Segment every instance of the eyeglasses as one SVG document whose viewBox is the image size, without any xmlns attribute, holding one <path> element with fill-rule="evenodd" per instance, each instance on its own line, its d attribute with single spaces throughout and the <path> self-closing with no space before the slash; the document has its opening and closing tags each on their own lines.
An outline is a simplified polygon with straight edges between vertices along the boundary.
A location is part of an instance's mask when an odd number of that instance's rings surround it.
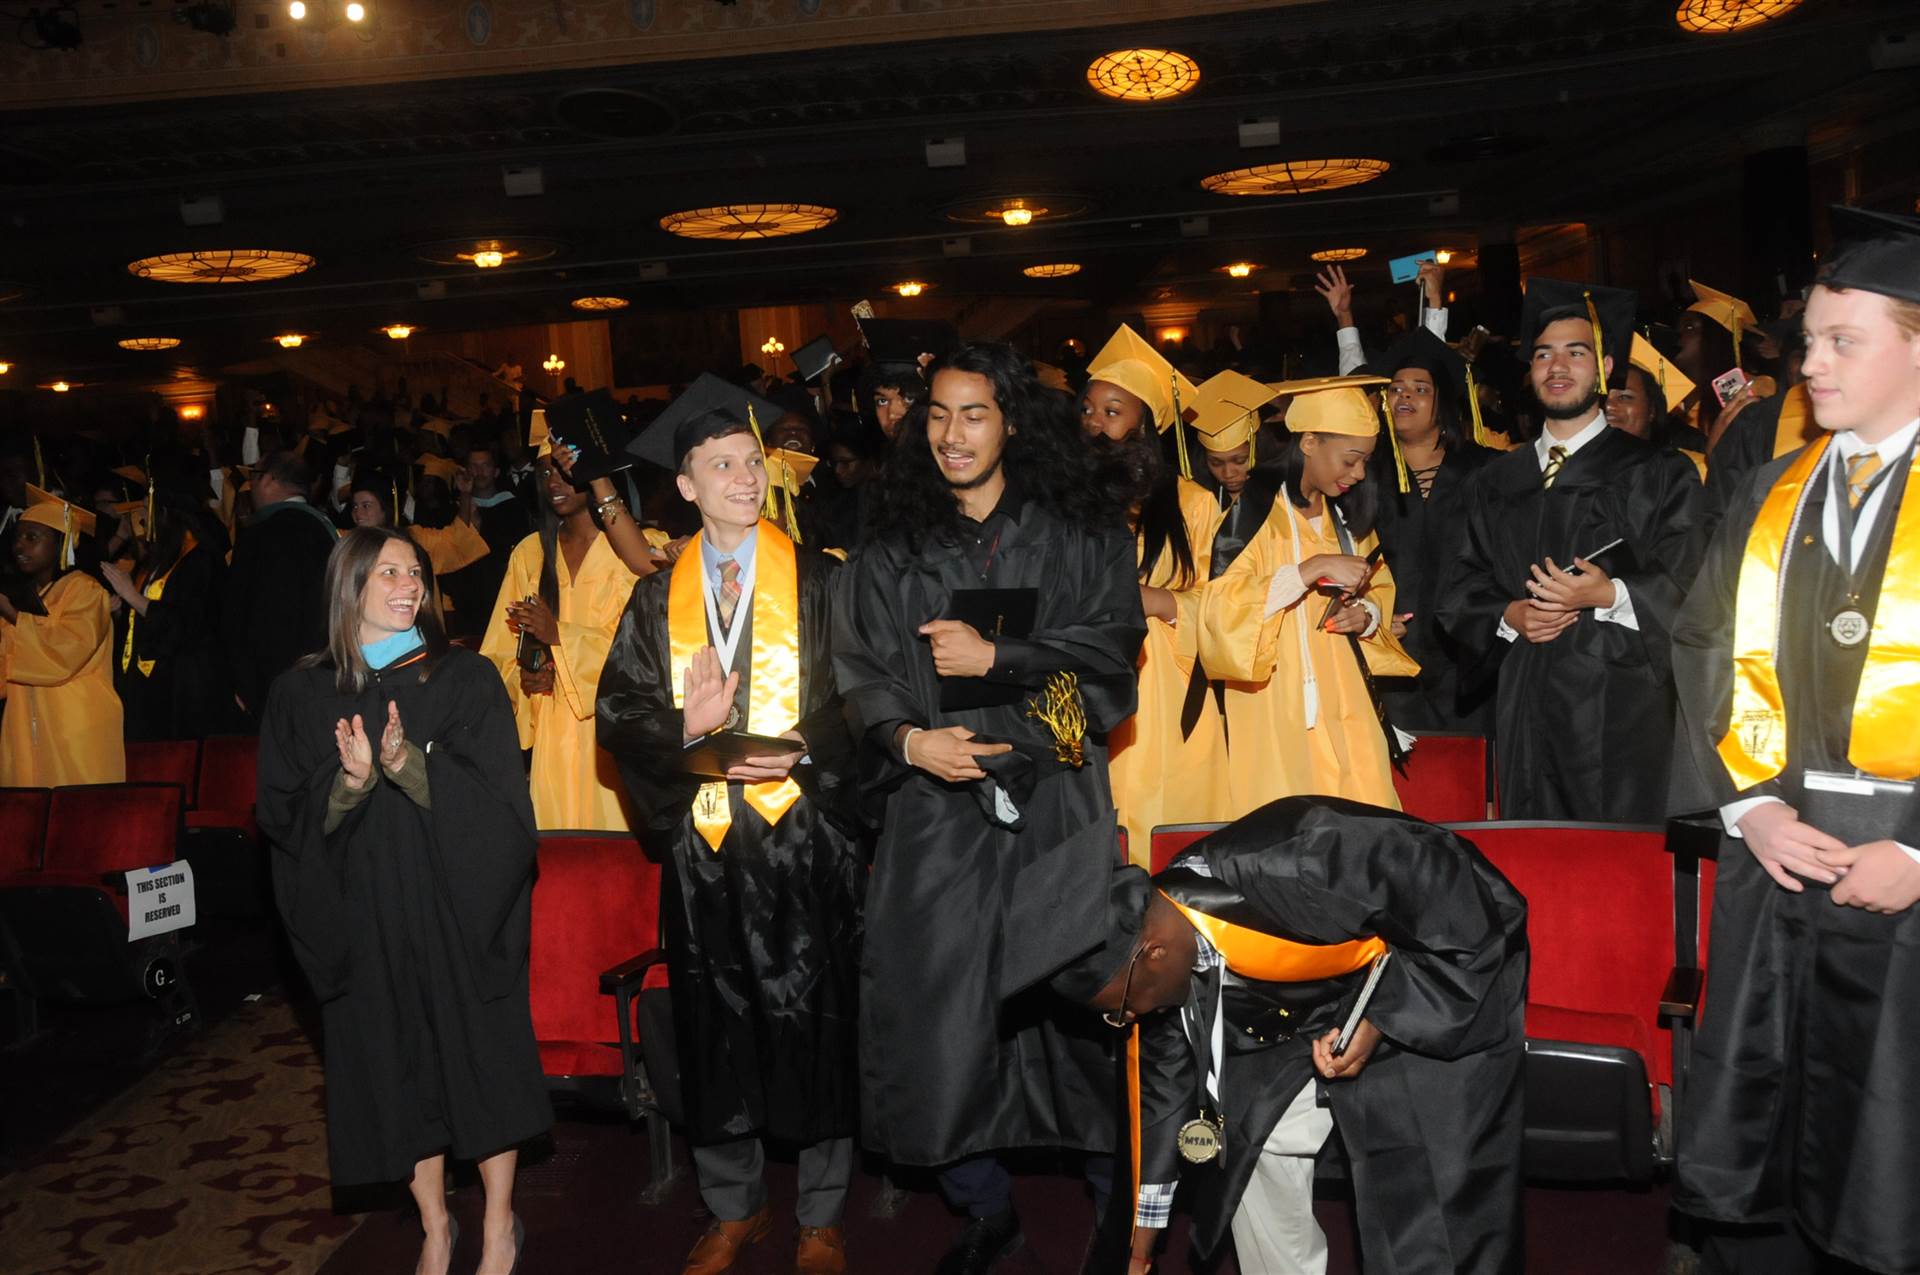
<svg viewBox="0 0 1920 1275">
<path fill-rule="evenodd" d="M 1138 1016 L 1128 1009 L 1127 1003 L 1130 996 L 1131 982 L 1139 959 L 1144 949 L 1144 942 L 1136 947 L 1128 965 L 1120 1006 L 1117 1011 L 1104 1011 L 1101 1018 L 1111 1027 L 1124 1030 L 1132 1025 Z"/>
</svg>

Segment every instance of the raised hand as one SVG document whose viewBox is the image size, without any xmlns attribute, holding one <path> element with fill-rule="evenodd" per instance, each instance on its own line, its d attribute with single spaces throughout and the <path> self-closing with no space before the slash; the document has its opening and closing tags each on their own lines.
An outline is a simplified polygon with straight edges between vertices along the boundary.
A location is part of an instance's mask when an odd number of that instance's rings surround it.
<svg viewBox="0 0 1920 1275">
<path fill-rule="evenodd" d="M 373 748 L 365 732 L 362 716 L 355 714 L 350 723 L 343 718 L 336 722 L 336 740 L 341 766 L 349 787 L 355 791 L 365 789 L 373 780 Z"/>
<path fill-rule="evenodd" d="M 1351 309 L 1352 287 L 1348 281 L 1341 266 L 1331 265 L 1316 274 L 1315 289 L 1326 301 L 1338 325 L 1343 328 L 1354 326 Z"/>
<path fill-rule="evenodd" d="M 686 740 L 690 741 L 712 733 L 723 726 L 734 701 L 739 685 L 739 673 L 723 674 L 717 653 L 709 646 L 695 653 L 687 668 L 683 683 L 683 732 Z"/>
</svg>

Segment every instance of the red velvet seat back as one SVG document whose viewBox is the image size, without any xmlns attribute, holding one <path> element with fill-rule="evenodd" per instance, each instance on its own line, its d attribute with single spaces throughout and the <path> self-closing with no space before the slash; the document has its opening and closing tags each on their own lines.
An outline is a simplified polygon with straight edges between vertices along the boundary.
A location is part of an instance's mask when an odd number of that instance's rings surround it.
<svg viewBox="0 0 1920 1275">
<path fill-rule="evenodd" d="M 537 1041 L 615 1043 L 618 1039 L 614 997 L 600 992 L 599 977 L 605 971 L 658 945 L 660 868 L 646 858 L 635 839 L 611 834 L 547 833 L 540 838 L 538 878 L 533 892 L 530 961 L 531 1013 Z M 646 986 L 664 985 L 664 970 L 649 973 Z M 618 1072 L 618 1054 L 612 1058 L 613 1071 Z"/>
<path fill-rule="evenodd" d="M 1458 734 L 1420 735 L 1407 760 L 1407 775 L 1392 774 L 1395 788 L 1405 812 L 1435 823 L 1483 821 L 1488 817 L 1488 760 L 1487 741 L 1483 736 Z"/>
<path fill-rule="evenodd" d="M 1658 1021 L 1658 1007 L 1673 961 L 1672 862 L 1662 829 L 1591 824 L 1510 822 L 1454 825 L 1452 829 L 1475 844 L 1527 899 L 1531 963 L 1529 1006 L 1639 1020 L 1653 1044 L 1646 1057 L 1650 1077 L 1657 1083 L 1671 1082 L 1671 1038 Z"/>
<path fill-rule="evenodd" d="M 197 799 L 196 784 L 199 769 L 200 745 L 198 740 L 168 740 L 164 741 L 133 741 L 126 744 L 126 781 L 133 783 L 173 784 L 179 786 L 190 804 Z"/>
<path fill-rule="evenodd" d="M 249 736 L 210 737 L 202 741 L 200 770 L 195 808 L 204 811 L 220 811 L 238 814 L 249 813 L 254 809 L 257 795 L 257 739 Z"/>
<path fill-rule="evenodd" d="M 1172 859 L 1191 845 L 1226 825 L 1222 823 L 1167 825 L 1155 827 L 1151 834 L 1151 871 L 1156 874 L 1164 869 Z"/>
<path fill-rule="evenodd" d="M 120 784 L 65 787 L 54 790 L 49 807 L 44 868 L 46 872 L 92 877 L 107 873 L 174 862 L 177 857 L 182 821 L 183 793 L 173 785 Z"/>
<path fill-rule="evenodd" d="M 40 871 L 46 835 L 50 790 L 37 788 L 0 788 L 0 877 Z"/>
</svg>

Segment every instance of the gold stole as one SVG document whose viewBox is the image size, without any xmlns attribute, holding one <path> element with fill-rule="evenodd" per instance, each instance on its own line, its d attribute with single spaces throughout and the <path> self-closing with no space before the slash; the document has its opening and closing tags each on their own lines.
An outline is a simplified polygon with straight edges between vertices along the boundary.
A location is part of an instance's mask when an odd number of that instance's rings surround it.
<svg viewBox="0 0 1920 1275">
<path fill-rule="evenodd" d="M 1729 728 L 1716 748 L 1736 788 L 1743 790 L 1778 776 L 1785 769 L 1788 747 L 1787 722 L 1776 662 L 1780 594 L 1789 538 L 1799 522 L 1811 482 L 1825 475 L 1821 463 L 1832 441 L 1829 435 L 1805 449 L 1772 487 L 1749 535 L 1738 580 L 1733 641 L 1733 684 Z M 1920 454 L 1909 467 L 1908 488 L 1898 509 L 1871 637 L 1854 704 L 1848 759 L 1861 771 L 1884 778 L 1905 780 L 1920 777 L 1920 747 L 1916 747 L 1912 724 L 1920 717 L 1920 495 L 1915 492 Z"/>
<path fill-rule="evenodd" d="M 192 533 L 184 535 L 181 549 L 172 566 L 165 572 L 147 583 L 142 590 L 145 597 L 151 601 L 156 601 L 162 598 L 167 580 L 183 559 L 198 545 Z M 128 606 L 128 623 L 120 663 L 121 672 L 125 672 L 134 665 L 135 631 L 140 616 L 137 609 Z M 140 676 L 150 677 L 156 662 L 152 660 L 139 660 L 137 664 Z"/>
<path fill-rule="evenodd" d="M 758 527 L 748 669 L 749 699 L 747 718 L 740 728 L 774 736 L 796 726 L 800 715 L 800 629 L 796 556 L 793 542 L 771 523 L 762 519 Z M 683 708 L 685 675 L 695 654 L 711 644 L 705 607 L 704 538 L 676 561 L 669 584 L 668 617 L 674 706 Z M 714 852 L 718 851 L 732 821 L 727 780 L 703 783 L 692 806 L 696 827 Z M 742 798 L 771 825 L 776 825 L 802 793 L 792 777 L 779 782 L 743 785 Z"/>
<path fill-rule="evenodd" d="M 1782 396 L 1772 453 L 1774 459 L 1785 456 L 1814 441 L 1823 433 L 1812 415 L 1810 395 L 1804 382 L 1788 388 Z"/>
<path fill-rule="evenodd" d="M 1266 982 L 1311 982 L 1345 975 L 1367 967 L 1389 947 L 1377 936 L 1330 945 L 1300 943 L 1239 926 L 1191 908 L 1168 896 L 1170 901 L 1218 951 L 1230 970 L 1241 977 Z"/>
</svg>

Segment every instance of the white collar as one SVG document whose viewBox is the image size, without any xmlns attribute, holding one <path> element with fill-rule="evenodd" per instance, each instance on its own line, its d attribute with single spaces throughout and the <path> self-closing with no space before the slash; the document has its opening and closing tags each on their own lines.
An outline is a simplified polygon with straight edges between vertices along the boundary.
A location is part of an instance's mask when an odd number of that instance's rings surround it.
<svg viewBox="0 0 1920 1275">
<path fill-rule="evenodd" d="M 1905 454 L 1920 432 L 1920 417 L 1900 429 L 1877 444 L 1868 444 L 1850 430 L 1836 432 L 1834 445 L 1842 457 L 1849 458 L 1869 450 L 1877 451 L 1883 463 L 1892 463 Z"/>
<path fill-rule="evenodd" d="M 1535 443 L 1536 456 L 1543 469 L 1548 462 L 1550 448 L 1561 447 L 1566 457 L 1570 458 L 1582 448 L 1596 439 L 1608 428 L 1604 410 L 1602 408 L 1578 433 L 1565 440 L 1556 439 L 1544 428 Z"/>
</svg>

